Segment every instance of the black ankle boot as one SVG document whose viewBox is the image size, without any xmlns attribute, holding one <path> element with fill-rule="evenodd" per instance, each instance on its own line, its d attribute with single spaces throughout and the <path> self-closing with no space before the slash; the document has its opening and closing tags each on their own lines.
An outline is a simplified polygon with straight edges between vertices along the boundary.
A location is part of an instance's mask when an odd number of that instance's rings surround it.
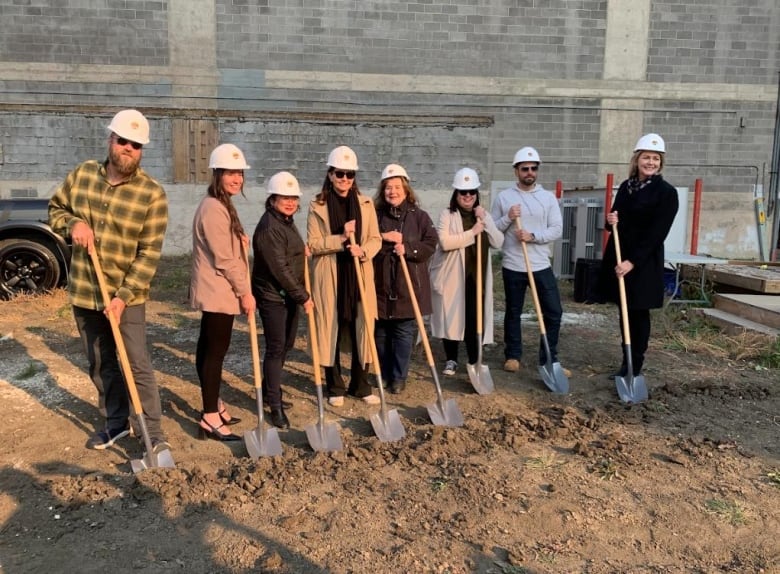
<svg viewBox="0 0 780 574">
<path fill-rule="evenodd" d="M 288 418 L 285 413 L 282 407 L 271 407 L 269 417 L 271 424 L 278 428 L 285 429 L 290 428 L 290 423 Z"/>
</svg>

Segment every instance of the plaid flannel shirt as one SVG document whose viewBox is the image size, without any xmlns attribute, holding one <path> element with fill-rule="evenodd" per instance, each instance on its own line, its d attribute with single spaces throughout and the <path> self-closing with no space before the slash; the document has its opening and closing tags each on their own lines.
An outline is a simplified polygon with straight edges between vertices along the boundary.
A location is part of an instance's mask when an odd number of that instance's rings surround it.
<svg viewBox="0 0 780 574">
<path fill-rule="evenodd" d="M 104 164 L 91 160 L 81 164 L 71 172 L 49 201 L 49 223 L 55 232 L 67 237 L 76 223 L 84 222 L 94 231 L 95 243 L 111 297 L 120 297 L 128 306 L 144 303 L 148 297 L 150 285 L 159 261 L 168 219 L 167 199 L 163 187 L 140 168 L 126 181 L 115 186 L 109 185 Z M 87 250 L 74 246 L 69 276 L 69 291 L 71 305 L 100 311 L 104 306 L 95 274 Z"/>
</svg>

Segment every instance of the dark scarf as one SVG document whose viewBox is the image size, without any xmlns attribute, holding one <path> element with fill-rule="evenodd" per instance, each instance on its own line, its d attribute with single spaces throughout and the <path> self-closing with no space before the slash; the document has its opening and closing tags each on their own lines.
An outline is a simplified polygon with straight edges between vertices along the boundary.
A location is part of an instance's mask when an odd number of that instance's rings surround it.
<svg viewBox="0 0 780 574">
<path fill-rule="evenodd" d="M 383 211 L 378 214 L 380 219 L 380 233 L 391 231 L 396 231 L 403 232 L 403 228 L 410 204 L 405 199 L 399 206 L 395 207 L 390 205 L 386 205 Z M 399 258 L 394 255 L 394 244 L 383 242 L 382 250 L 388 258 L 389 264 L 389 274 L 388 295 L 391 301 L 397 299 L 396 289 L 398 274 Z"/>
<path fill-rule="evenodd" d="M 352 255 L 347 249 L 338 253 L 336 257 L 337 269 L 337 314 L 339 318 L 349 321 L 355 320 L 356 315 L 356 304 L 359 298 L 356 271 Z M 328 193 L 326 199 L 331 234 L 340 235 L 344 233 L 344 226 L 346 222 L 354 219 L 356 223 L 355 230 L 355 242 L 359 243 L 362 227 L 362 222 L 357 192 L 352 188 L 345 198 L 341 196 L 333 190 Z"/>
<path fill-rule="evenodd" d="M 465 267 L 466 277 L 476 281 L 476 241 L 465 248 Z M 487 266 L 487 259 L 489 251 L 489 243 L 486 232 L 484 230 L 481 235 L 482 277 L 484 282 Z M 461 217 L 464 231 L 470 230 L 476 223 L 477 219 L 474 211 L 467 211 L 457 207 Z"/>
<path fill-rule="evenodd" d="M 642 181 L 635 177 L 629 178 L 627 184 L 627 189 L 630 195 L 642 189 L 651 183 L 659 180 L 663 178 L 660 174 L 656 174 Z"/>
</svg>

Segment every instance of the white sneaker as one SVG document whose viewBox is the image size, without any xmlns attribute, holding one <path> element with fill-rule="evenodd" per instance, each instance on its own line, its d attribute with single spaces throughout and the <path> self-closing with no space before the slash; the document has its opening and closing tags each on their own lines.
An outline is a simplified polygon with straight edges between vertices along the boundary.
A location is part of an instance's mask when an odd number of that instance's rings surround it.
<svg viewBox="0 0 780 574">
<path fill-rule="evenodd" d="M 332 396 L 328 398 L 328 402 L 331 406 L 336 407 L 342 407 L 344 403 L 344 397 L 342 396 Z"/>
<path fill-rule="evenodd" d="M 445 364 L 443 371 L 443 375 L 451 376 L 455 375 L 458 366 L 456 362 L 449 359 Z"/>
<path fill-rule="evenodd" d="M 375 395 L 374 396 L 373 394 L 362 397 L 363 402 L 370 405 L 375 405 L 380 403 L 381 401 L 379 397 Z"/>
</svg>

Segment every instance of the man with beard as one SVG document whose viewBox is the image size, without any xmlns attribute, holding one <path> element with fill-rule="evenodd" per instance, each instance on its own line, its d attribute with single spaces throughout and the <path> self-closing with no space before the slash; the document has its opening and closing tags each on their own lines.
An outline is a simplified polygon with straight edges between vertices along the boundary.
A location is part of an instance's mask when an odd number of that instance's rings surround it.
<svg viewBox="0 0 780 574">
<path fill-rule="evenodd" d="M 521 317 L 526 290 L 529 284 L 526 264 L 521 242 L 526 243 L 531 268 L 536 286 L 553 361 L 557 361 L 557 349 L 562 313 L 562 308 L 556 278 L 552 270 L 550 260 L 553 243 L 562 236 L 562 215 L 556 197 L 537 183 L 538 172 L 541 161 L 537 150 L 531 147 L 523 147 L 514 156 L 513 164 L 517 184 L 499 193 L 492 205 L 491 215 L 497 226 L 505 235 L 503 247 L 502 274 L 506 300 L 504 333 L 505 347 L 505 371 L 517 372 L 521 367 L 522 346 Z M 540 365 L 546 362 L 545 348 L 540 344 L 538 361 Z M 520 217 L 522 230 L 517 228 L 516 221 Z M 572 374 L 567 370 L 563 369 L 567 377 Z"/>
<path fill-rule="evenodd" d="M 154 452 L 158 453 L 169 448 L 161 428 L 161 401 L 146 343 L 145 304 L 159 260 L 168 218 L 167 200 L 163 187 L 140 168 L 143 145 L 149 143 L 149 122 L 138 110 L 123 110 L 116 114 L 109 125 L 108 156 L 104 162 L 89 160 L 76 167 L 59 187 L 49 202 L 49 222 L 54 231 L 71 239 L 74 247 L 69 274 L 69 294 L 77 327 L 88 359 L 90 376 L 98 391 L 100 412 L 106 419 L 105 427 L 89 438 L 86 447 L 103 450 L 129 434 L 129 401 L 127 389 L 117 358 L 115 344 L 107 313 L 113 313 L 119 324 L 139 394 Z M 105 308 L 90 257 L 93 250 L 97 250 L 111 299 L 109 306 Z"/>
</svg>

